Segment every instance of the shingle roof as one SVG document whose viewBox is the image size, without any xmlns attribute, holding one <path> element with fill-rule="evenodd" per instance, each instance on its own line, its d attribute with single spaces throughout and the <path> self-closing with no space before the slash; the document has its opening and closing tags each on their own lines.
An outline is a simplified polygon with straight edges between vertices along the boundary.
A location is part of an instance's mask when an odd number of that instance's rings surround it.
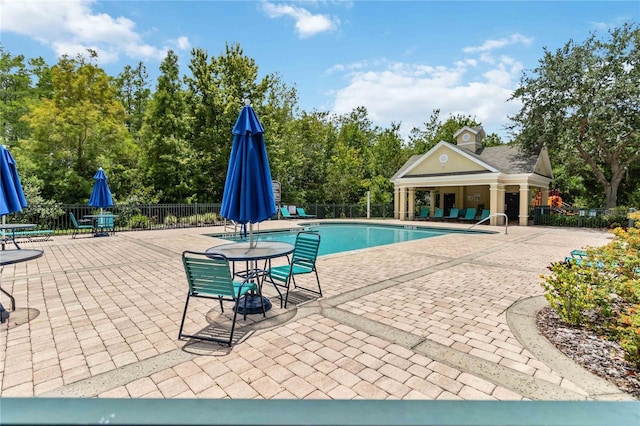
<svg viewBox="0 0 640 426">
<path fill-rule="evenodd" d="M 405 163 L 391 178 L 391 180 L 395 179 L 401 174 L 415 163 L 418 159 L 422 157 L 422 155 L 412 155 Z"/>
<path fill-rule="evenodd" d="M 521 152 L 516 146 L 506 145 L 501 146 L 485 147 L 478 155 L 472 152 L 469 153 L 484 162 L 507 174 L 533 173 L 538 159 L 538 155 L 532 154 L 528 154 Z"/>
</svg>

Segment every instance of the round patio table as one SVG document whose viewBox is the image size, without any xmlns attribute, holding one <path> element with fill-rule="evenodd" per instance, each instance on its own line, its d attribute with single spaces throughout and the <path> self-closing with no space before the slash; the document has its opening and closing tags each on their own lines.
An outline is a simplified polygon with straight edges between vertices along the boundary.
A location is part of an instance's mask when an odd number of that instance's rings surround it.
<svg viewBox="0 0 640 426">
<path fill-rule="evenodd" d="M 234 262 L 233 269 L 233 274 L 246 279 L 255 280 L 264 275 L 265 269 L 258 268 L 258 262 L 263 260 L 269 262 L 273 259 L 289 255 L 294 251 L 294 245 L 285 242 L 273 241 L 256 241 L 251 247 L 249 242 L 230 243 L 208 248 L 205 252 L 211 254 L 223 254 L 229 261 Z M 247 295 L 246 306 L 246 314 L 262 313 L 262 305 L 258 295 Z M 245 262 L 245 269 L 237 272 L 235 270 L 235 262 Z M 264 305 L 265 311 L 271 309 L 272 305 L 268 298 L 262 297 Z M 243 303 L 238 303 L 238 313 L 244 313 Z"/>
<path fill-rule="evenodd" d="M 31 249 L 14 249 L 10 250 L 4 250 L 0 251 L 0 272 L 5 265 L 8 265 L 27 261 L 35 259 L 41 257 L 43 254 L 43 250 Z M 12 307 L 12 311 L 15 311 L 15 300 L 13 296 L 5 290 L 0 287 L 0 291 L 9 297 L 11 301 Z"/>
</svg>

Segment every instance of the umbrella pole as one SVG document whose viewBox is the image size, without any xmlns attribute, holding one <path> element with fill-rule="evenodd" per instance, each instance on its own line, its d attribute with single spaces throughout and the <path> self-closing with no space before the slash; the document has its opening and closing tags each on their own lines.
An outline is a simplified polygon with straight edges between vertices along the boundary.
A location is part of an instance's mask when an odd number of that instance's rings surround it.
<svg viewBox="0 0 640 426">
<path fill-rule="evenodd" d="M 253 223 L 249 223 L 249 240 L 250 244 L 249 247 L 252 248 L 254 247 L 253 238 Z"/>
<path fill-rule="evenodd" d="M 5 250 L 5 239 L 6 231 L 4 228 L 4 226 L 6 222 L 6 215 L 2 215 L 2 226 L 3 224 L 1 239 L 1 249 L 4 250 Z"/>
</svg>

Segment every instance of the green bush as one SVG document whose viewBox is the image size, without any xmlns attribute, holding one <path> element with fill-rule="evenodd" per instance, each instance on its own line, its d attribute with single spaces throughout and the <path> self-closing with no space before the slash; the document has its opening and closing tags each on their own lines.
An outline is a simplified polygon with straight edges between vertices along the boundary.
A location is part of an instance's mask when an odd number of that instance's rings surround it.
<svg viewBox="0 0 640 426">
<path fill-rule="evenodd" d="M 128 224 L 130 229 L 145 229 L 149 227 L 149 219 L 146 215 L 138 214 L 137 215 L 133 215 L 129 220 Z"/>
<path fill-rule="evenodd" d="M 165 217 L 163 222 L 165 226 L 174 226 L 177 224 L 178 220 L 176 216 L 172 214 L 169 214 L 169 215 Z"/>
<path fill-rule="evenodd" d="M 609 339 L 617 341 L 625 352 L 625 357 L 640 367 L 640 213 L 636 212 L 623 219 L 635 221 L 635 227 L 627 229 L 619 227 L 612 231 L 615 237 L 610 243 L 602 247 L 587 249 L 587 256 L 578 261 L 552 263 L 548 268 L 552 273 L 548 276 L 543 276 L 544 280 L 541 284 L 545 291 L 545 297 L 551 306 L 565 322 L 575 325 L 582 325 L 599 333 Z"/>
</svg>

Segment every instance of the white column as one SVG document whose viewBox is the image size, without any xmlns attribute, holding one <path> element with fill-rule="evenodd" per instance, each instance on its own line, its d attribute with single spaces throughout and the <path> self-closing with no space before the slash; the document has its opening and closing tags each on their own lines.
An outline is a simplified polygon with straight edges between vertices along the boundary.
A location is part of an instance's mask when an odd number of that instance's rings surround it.
<svg viewBox="0 0 640 426">
<path fill-rule="evenodd" d="M 413 187 L 408 189 L 408 218 L 412 221 L 415 217 L 415 188 L 413 188 Z"/>
<path fill-rule="evenodd" d="M 490 185 L 490 206 L 491 214 L 490 225 L 500 225 L 504 224 L 504 216 L 493 216 L 497 213 L 504 213 L 505 203 L 504 191 L 505 187 L 501 184 L 494 183 Z"/>
<path fill-rule="evenodd" d="M 519 201 L 519 226 L 527 226 L 529 217 L 529 188 L 528 184 L 520 184 Z"/>
<path fill-rule="evenodd" d="M 400 188 L 399 201 L 399 219 L 402 220 L 406 220 L 406 208 L 407 204 L 406 195 L 407 191 L 406 188 L 402 187 Z"/>
<path fill-rule="evenodd" d="M 398 187 L 394 187 L 394 216 L 395 220 L 400 218 L 400 212 L 399 214 L 400 208 L 400 188 Z"/>
<path fill-rule="evenodd" d="M 429 214 L 432 218 L 435 213 L 435 192 L 436 191 L 432 190 L 429 192 L 430 202 L 430 214 Z"/>
</svg>

